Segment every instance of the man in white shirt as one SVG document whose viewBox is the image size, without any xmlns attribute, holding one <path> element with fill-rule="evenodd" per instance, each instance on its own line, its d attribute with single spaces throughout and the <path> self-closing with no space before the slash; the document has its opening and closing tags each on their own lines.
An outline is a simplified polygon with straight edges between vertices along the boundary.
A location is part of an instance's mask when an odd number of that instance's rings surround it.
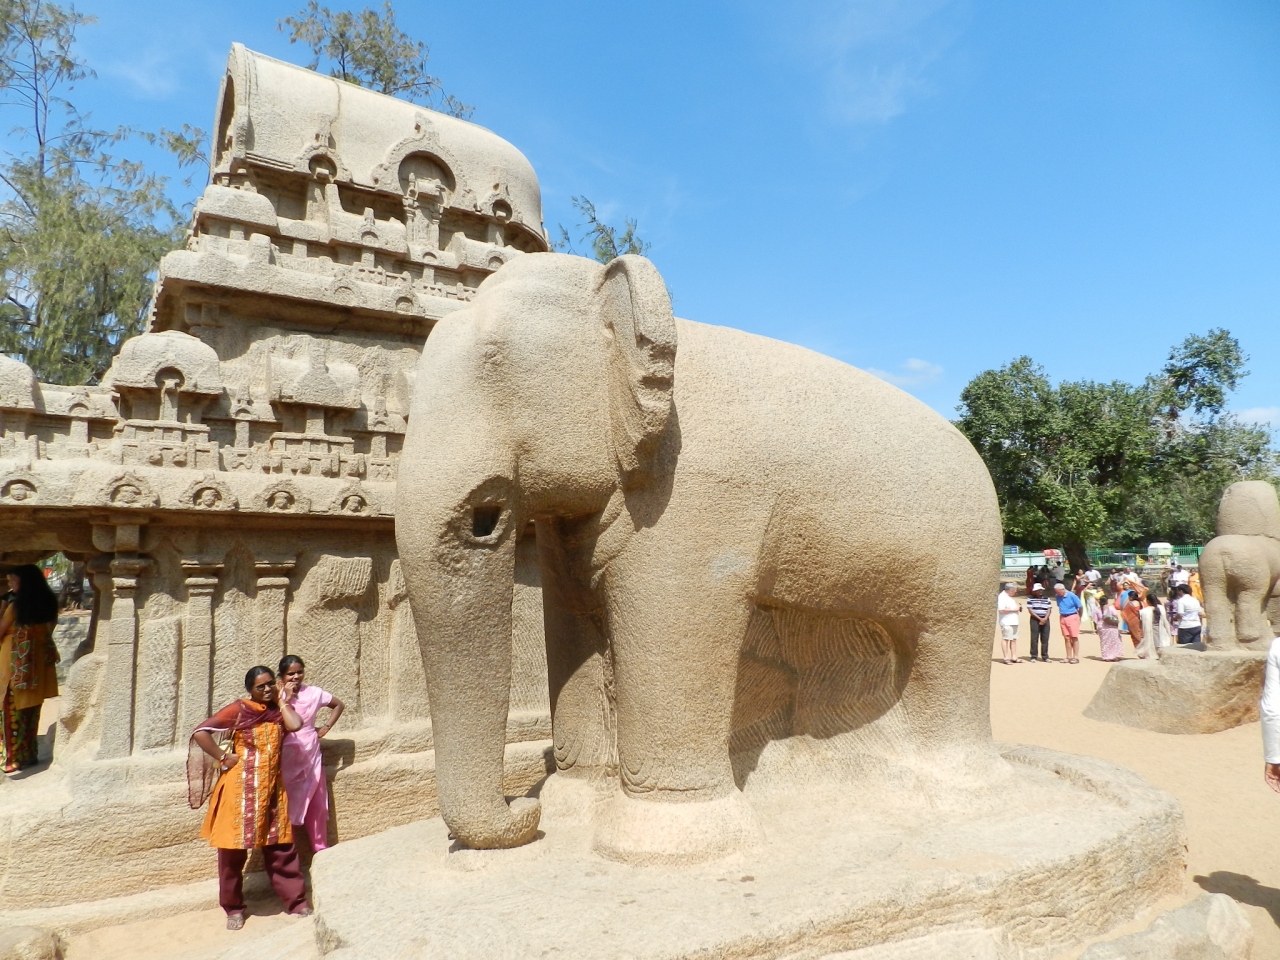
<svg viewBox="0 0 1280 960">
<path fill-rule="evenodd" d="M 1263 694 L 1259 704 L 1259 710 L 1264 748 L 1264 780 L 1271 789 L 1280 794 L 1280 636 L 1271 642 L 1265 667 Z"/>
<path fill-rule="evenodd" d="M 1169 575 L 1169 582 L 1172 587 L 1181 587 L 1189 584 L 1189 572 L 1179 565 L 1175 565 L 1174 571 Z"/>
<path fill-rule="evenodd" d="M 1201 615 L 1203 611 L 1201 605 L 1194 596 L 1189 586 L 1184 585 L 1178 588 L 1182 593 L 1176 602 L 1175 611 L 1178 617 L 1178 630 L 1177 643 L 1181 645 L 1197 643 L 1201 638 L 1202 628 Z"/>
<path fill-rule="evenodd" d="M 1005 583 L 999 596 L 997 605 L 998 623 L 1000 627 L 1005 664 L 1013 664 L 1018 662 L 1016 652 L 1016 642 L 1019 624 L 1019 617 L 1022 607 L 1014 598 L 1017 586 L 1013 583 Z"/>
</svg>

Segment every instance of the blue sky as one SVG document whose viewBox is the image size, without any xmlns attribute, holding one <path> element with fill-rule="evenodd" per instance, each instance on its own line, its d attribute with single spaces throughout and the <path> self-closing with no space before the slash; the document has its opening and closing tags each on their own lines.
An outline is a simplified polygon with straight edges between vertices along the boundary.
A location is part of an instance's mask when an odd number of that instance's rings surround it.
<svg viewBox="0 0 1280 960">
<path fill-rule="evenodd" d="M 1138 379 L 1161 366 L 1170 347 L 1189 333 L 1225 325 L 1243 342 L 1252 372 L 1232 401 L 1235 408 L 1280 426 L 1280 8 L 1271 0 L 1077 0 L 1039 3 L 953 0 L 791 0 L 689 3 L 401 3 L 399 26 L 431 45 L 431 65 L 451 92 L 477 107 L 474 118 L 520 147 L 540 174 L 547 228 L 578 223 L 568 198 L 585 194 L 607 218 L 636 217 L 683 316 L 797 342 L 889 377 L 949 417 L 970 377 L 1026 352 L 1055 378 Z M 103 126 L 210 125 L 225 54 L 232 41 L 302 64 L 308 56 L 274 28 L 303 1 L 237 5 L 148 0 L 90 0 L 79 7 L 100 20 L 82 32 L 82 50 L 98 73 L 74 97 Z"/>
</svg>

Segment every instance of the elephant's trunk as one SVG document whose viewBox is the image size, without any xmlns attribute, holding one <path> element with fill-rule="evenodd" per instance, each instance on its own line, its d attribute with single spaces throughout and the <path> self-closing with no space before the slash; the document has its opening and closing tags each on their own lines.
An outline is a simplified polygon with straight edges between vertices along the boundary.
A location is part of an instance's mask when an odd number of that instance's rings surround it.
<svg viewBox="0 0 1280 960">
<path fill-rule="evenodd" d="M 427 682 L 434 742 L 437 787 L 443 817 L 456 840 L 470 848 L 509 848 L 529 842 L 536 834 L 540 813 L 536 799 L 517 799 L 508 807 L 503 790 L 504 753 L 511 681 L 511 610 L 516 532 L 510 529 L 493 530 L 493 524 L 477 508 L 476 523 L 490 523 L 489 535 L 462 544 L 449 532 L 440 537 L 425 563 L 405 558 Z"/>
</svg>

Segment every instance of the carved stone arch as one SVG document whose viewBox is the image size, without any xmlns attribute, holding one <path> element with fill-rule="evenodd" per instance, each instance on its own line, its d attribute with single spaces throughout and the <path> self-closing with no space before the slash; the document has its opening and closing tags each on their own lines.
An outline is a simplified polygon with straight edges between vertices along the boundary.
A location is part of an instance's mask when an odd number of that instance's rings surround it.
<svg viewBox="0 0 1280 960">
<path fill-rule="evenodd" d="M 310 501 L 297 484 L 289 480 L 280 480 L 267 485 L 252 498 L 252 508 L 259 512 L 303 514 L 310 512 Z"/>
<path fill-rule="evenodd" d="M 213 164 L 215 171 L 225 171 L 233 157 L 246 155 L 253 148 L 253 132 L 248 103 L 249 87 L 255 82 L 251 67 L 247 62 L 247 52 L 242 44 L 233 44 L 231 56 L 222 83 L 214 125 Z"/>
<path fill-rule="evenodd" d="M 180 495 L 175 506 L 185 509 L 193 509 L 211 511 L 230 511 L 238 509 L 238 501 L 227 485 L 213 475 L 208 473 L 189 484 Z"/>
<path fill-rule="evenodd" d="M 413 135 L 402 140 L 389 150 L 384 161 L 376 166 L 371 173 L 373 183 L 381 190 L 400 191 L 399 177 L 401 165 L 411 154 L 427 154 L 453 176 L 453 183 L 449 188 L 451 204 L 456 206 L 459 197 L 473 192 L 465 181 L 464 166 L 460 161 L 442 142 L 432 123 L 425 113 L 416 113 L 415 118 L 415 131 Z"/>
<path fill-rule="evenodd" d="M 10 506 L 21 505 L 32 505 L 40 499 L 40 487 L 33 473 L 23 470 L 17 470 L 0 476 L 0 502 Z"/>
<path fill-rule="evenodd" d="M 445 191 L 441 204 L 447 206 L 456 192 L 457 180 L 450 166 L 432 152 L 418 150 L 410 153 L 401 159 L 397 167 L 397 173 L 399 188 L 402 195 L 408 195 L 411 179 L 416 176 L 419 182 L 426 178 L 437 180 L 443 185 Z"/>
<path fill-rule="evenodd" d="M 93 479 L 87 477 L 85 482 L 77 492 L 76 500 L 77 504 L 127 509 L 141 509 L 159 506 L 160 498 L 150 483 L 132 470 L 113 474 L 105 483 L 95 483 Z"/>
<path fill-rule="evenodd" d="M 350 171 L 342 161 L 336 149 L 327 143 L 316 142 L 307 146 L 294 160 L 297 171 L 313 178 L 349 183 L 354 180 Z M 327 168 L 327 176 L 318 176 L 318 171 L 322 168 Z"/>
<path fill-rule="evenodd" d="M 503 182 L 496 182 L 484 200 L 479 203 L 478 208 L 479 212 L 504 223 L 513 222 L 520 222 L 519 215 L 511 198 L 508 186 Z"/>
<path fill-rule="evenodd" d="M 328 508 L 328 513 L 349 516 L 376 516 L 381 512 L 377 501 L 369 491 L 356 481 L 344 485 L 333 499 Z"/>
</svg>

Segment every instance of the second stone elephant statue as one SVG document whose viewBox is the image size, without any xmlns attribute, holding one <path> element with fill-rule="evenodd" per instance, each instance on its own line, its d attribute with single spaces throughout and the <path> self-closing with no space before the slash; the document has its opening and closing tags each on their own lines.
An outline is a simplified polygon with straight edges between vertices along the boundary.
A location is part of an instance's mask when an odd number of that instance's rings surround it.
<svg viewBox="0 0 1280 960">
<path fill-rule="evenodd" d="M 809 350 L 734 330 L 675 319 L 664 282 L 648 259 L 625 255 L 606 265 L 557 253 L 520 255 L 485 281 L 471 303 L 437 323 L 422 354 L 398 481 L 397 540 L 423 655 L 430 700 L 441 812 L 456 840 L 472 848 L 512 847 L 536 837 L 539 801 L 503 798 L 515 543 L 534 526 L 541 566 L 556 771 L 551 781 L 611 782 L 612 795 L 595 821 L 595 850 L 630 862 L 693 861 L 721 855 L 748 841 L 754 828 L 746 792 L 852 778 L 893 769 L 937 770 L 972 761 L 996 763 L 988 716 L 988 687 L 1001 536 L 999 511 L 990 477 L 974 449 L 941 415 L 882 380 Z"/>
<path fill-rule="evenodd" d="M 1205 600 L 1206 645 L 1213 649 L 1233 649 L 1243 645 L 1264 649 L 1280 629 L 1280 501 L 1275 487 L 1265 481 L 1244 481 L 1228 486 L 1220 502 L 1215 535 L 1198 559 Z"/>
</svg>

